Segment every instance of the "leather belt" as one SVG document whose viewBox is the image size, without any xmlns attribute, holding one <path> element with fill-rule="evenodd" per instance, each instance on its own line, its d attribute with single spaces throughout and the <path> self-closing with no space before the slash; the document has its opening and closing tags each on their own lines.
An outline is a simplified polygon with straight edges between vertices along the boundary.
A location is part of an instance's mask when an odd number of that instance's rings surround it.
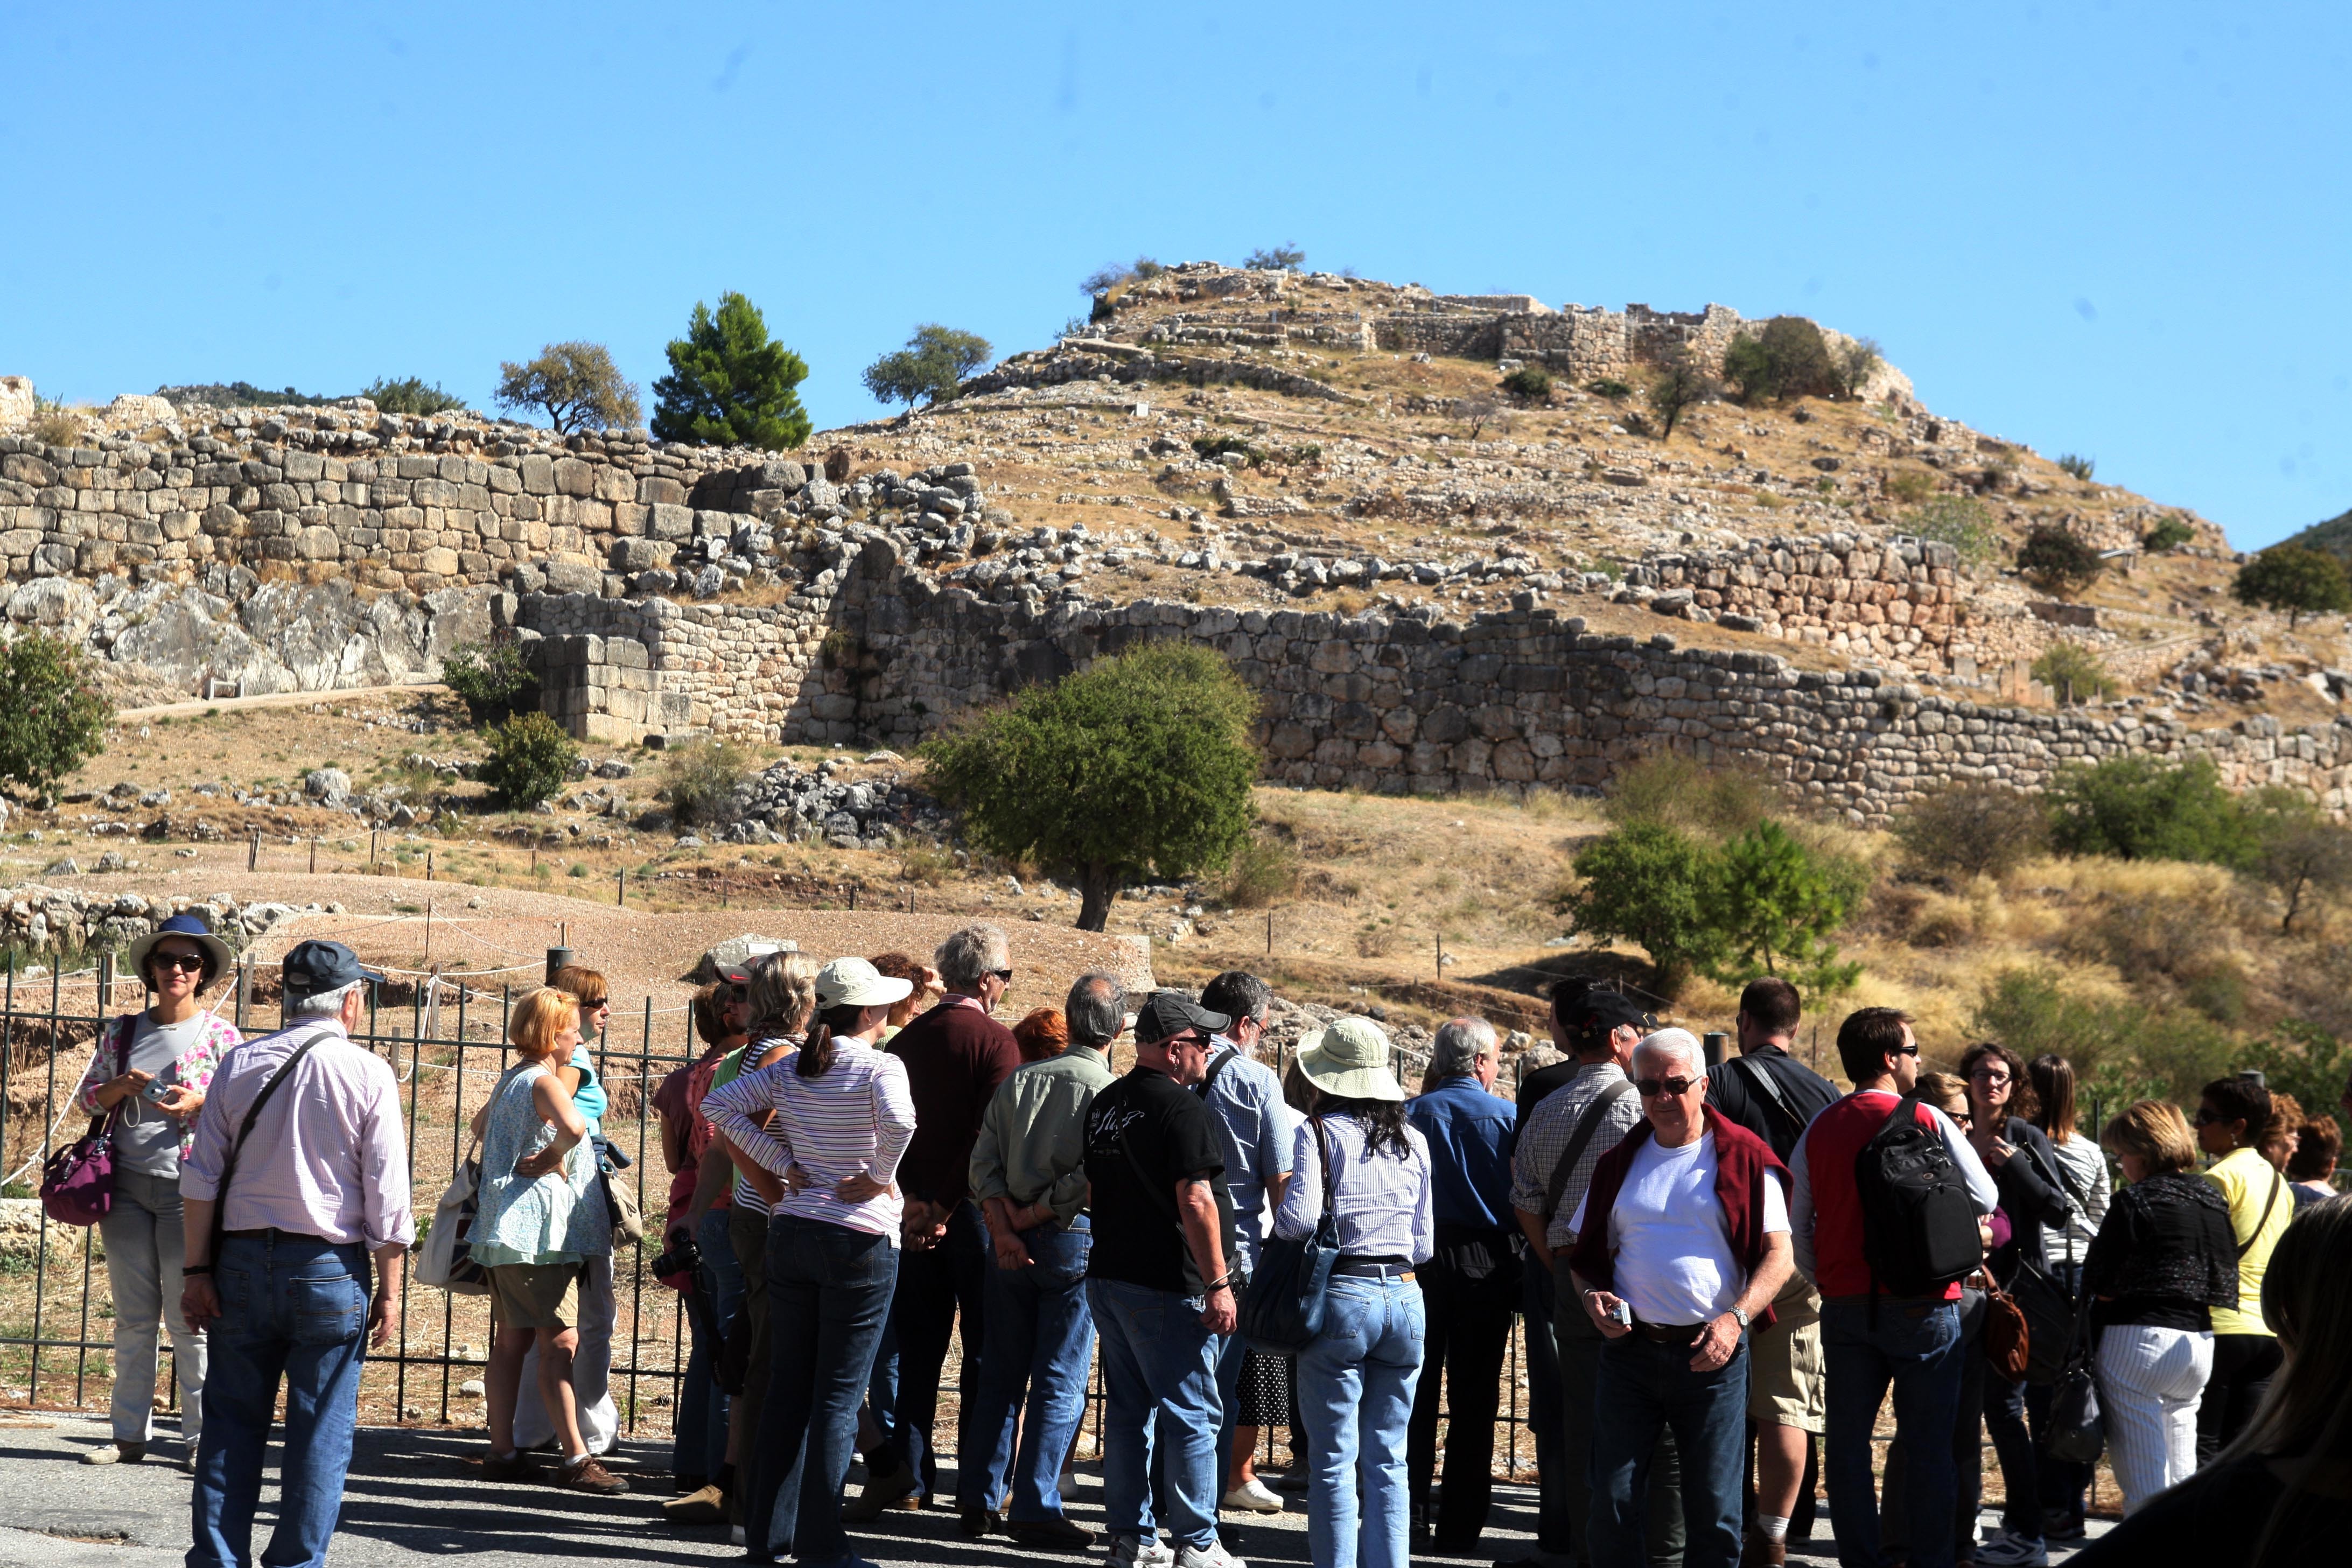
<svg viewBox="0 0 2352 1568">
<path fill-rule="evenodd" d="M 1637 1321 L 1633 1326 L 1636 1333 L 1652 1342 L 1669 1345 L 1685 1346 L 1693 1344 L 1706 1329 L 1705 1322 L 1684 1325 L 1662 1325 Z"/>
<path fill-rule="evenodd" d="M 1414 1279 L 1412 1264 L 1402 1260 L 1347 1258 L 1343 1257 L 1334 1263 L 1332 1271 L 1336 1275 L 1368 1278 L 1389 1279 L 1409 1281 Z"/>
<path fill-rule="evenodd" d="M 328 1245 L 326 1238 L 313 1234 L 292 1231 L 276 1227 L 263 1227 L 249 1229 L 228 1229 L 222 1233 L 225 1237 L 245 1239 L 280 1239 L 319 1243 Z"/>
</svg>

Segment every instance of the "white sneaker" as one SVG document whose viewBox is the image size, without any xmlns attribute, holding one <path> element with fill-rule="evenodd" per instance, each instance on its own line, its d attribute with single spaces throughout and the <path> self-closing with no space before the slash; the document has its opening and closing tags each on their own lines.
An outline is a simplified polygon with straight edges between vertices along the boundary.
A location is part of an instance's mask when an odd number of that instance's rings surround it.
<svg viewBox="0 0 2352 1568">
<path fill-rule="evenodd" d="M 2042 1539 L 2026 1537 L 2006 1529 L 1998 1529 L 1979 1545 L 1975 1558 L 1980 1568 L 2046 1568 L 2048 1561 L 2046 1546 Z"/>
<path fill-rule="evenodd" d="M 1246 1563 L 1230 1554 L 1219 1542 L 1213 1541 L 1205 1548 L 1184 1547 L 1174 1555 L 1174 1568 L 1248 1568 Z"/>
<path fill-rule="evenodd" d="M 1110 1568 L 1171 1568 L 1175 1561 L 1175 1552 L 1155 1536 L 1119 1534 L 1113 1537 L 1108 1561 Z"/>
<path fill-rule="evenodd" d="M 1255 1477 L 1227 1491 L 1220 1504 L 1223 1510 L 1274 1514 L 1282 1512 L 1284 1508 L 1283 1499 Z"/>
</svg>

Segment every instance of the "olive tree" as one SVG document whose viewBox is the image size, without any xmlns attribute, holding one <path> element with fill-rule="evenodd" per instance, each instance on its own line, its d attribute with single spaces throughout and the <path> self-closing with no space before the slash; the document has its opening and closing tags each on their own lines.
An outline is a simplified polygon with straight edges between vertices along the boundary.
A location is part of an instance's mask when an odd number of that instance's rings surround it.
<svg viewBox="0 0 2352 1568">
<path fill-rule="evenodd" d="M 1076 883 L 1081 895 L 1078 929 L 1103 931 L 1114 891 L 1139 874 L 1169 880 L 1224 866 L 1246 839 L 1253 816 L 1250 792 L 1259 761 L 1248 740 L 1257 700 L 1215 652 L 1193 646 L 1155 645 L 1127 652 L 1049 685 L 1033 687 L 925 746 L 934 786 L 963 813 L 966 835 L 984 852 L 1046 866 Z"/>
</svg>

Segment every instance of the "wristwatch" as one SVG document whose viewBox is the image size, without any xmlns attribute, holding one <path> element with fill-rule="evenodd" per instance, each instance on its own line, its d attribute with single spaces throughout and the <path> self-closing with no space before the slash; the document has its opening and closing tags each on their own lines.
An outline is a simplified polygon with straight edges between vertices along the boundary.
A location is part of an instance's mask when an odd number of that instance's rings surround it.
<svg viewBox="0 0 2352 1568">
<path fill-rule="evenodd" d="M 1743 1309 L 1736 1305 L 1729 1310 L 1729 1314 L 1734 1317 L 1742 1331 L 1747 1331 L 1750 1326 L 1750 1315 Z"/>
</svg>

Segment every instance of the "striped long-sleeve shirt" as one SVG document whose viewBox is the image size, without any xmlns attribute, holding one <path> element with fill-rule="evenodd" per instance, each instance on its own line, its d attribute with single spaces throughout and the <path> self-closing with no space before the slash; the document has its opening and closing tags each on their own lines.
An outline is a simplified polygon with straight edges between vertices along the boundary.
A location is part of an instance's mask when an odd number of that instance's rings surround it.
<svg viewBox="0 0 2352 1568">
<path fill-rule="evenodd" d="M 740 1151 L 780 1177 L 796 1163 L 811 1180 L 797 1194 L 789 1193 L 771 1212 L 814 1219 L 898 1240 L 904 1205 L 894 1191 L 858 1204 L 845 1203 L 833 1193 L 838 1182 L 860 1173 L 890 1183 L 915 1130 L 916 1118 L 905 1067 L 898 1058 L 857 1041 L 843 1039 L 829 1071 L 810 1079 L 798 1074 L 798 1051 L 710 1091 L 702 1106 L 712 1125 Z M 771 1108 L 779 1114 L 765 1131 L 758 1119 Z"/>
</svg>

